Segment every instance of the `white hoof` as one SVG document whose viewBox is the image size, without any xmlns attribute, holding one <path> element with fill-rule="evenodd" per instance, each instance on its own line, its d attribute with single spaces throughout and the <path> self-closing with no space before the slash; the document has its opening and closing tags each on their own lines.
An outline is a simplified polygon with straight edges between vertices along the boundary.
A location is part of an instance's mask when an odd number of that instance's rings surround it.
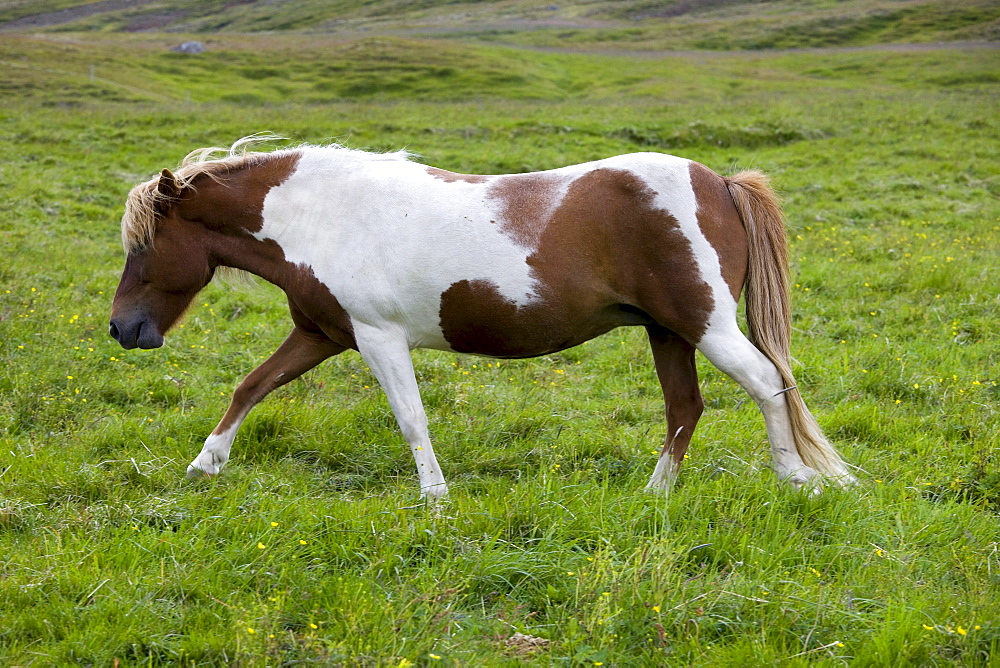
<svg viewBox="0 0 1000 668">
<path fill-rule="evenodd" d="M 780 477 L 789 484 L 796 490 L 804 490 L 813 495 L 819 495 L 822 491 L 822 482 L 823 478 L 814 469 L 807 467 L 803 467 Z"/>
<path fill-rule="evenodd" d="M 647 491 L 667 493 L 671 491 L 678 477 L 678 468 L 670 455 L 661 455 L 651 476 L 648 483 L 645 488 Z"/>
<path fill-rule="evenodd" d="M 432 485 L 428 487 L 420 487 L 420 500 L 429 508 L 439 509 L 448 499 L 448 485 L 442 483 L 439 485 Z"/>
<path fill-rule="evenodd" d="M 446 483 L 440 483 L 421 488 L 421 498 L 432 504 L 446 497 L 448 493 L 448 488 Z"/>
<path fill-rule="evenodd" d="M 187 467 L 186 478 L 190 480 L 191 479 L 208 478 L 218 474 L 218 469 L 213 473 L 209 472 L 197 467 L 193 463 Z"/>
<path fill-rule="evenodd" d="M 211 477 L 219 474 L 222 468 L 228 460 L 228 458 L 223 458 L 215 454 L 202 452 L 188 467 L 186 476 L 190 479 L 204 477 Z"/>
<path fill-rule="evenodd" d="M 643 490 L 656 494 L 668 494 L 673 488 L 676 482 L 676 476 L 667 476 L 659 477 L 653 476 Z"/>
</svg>

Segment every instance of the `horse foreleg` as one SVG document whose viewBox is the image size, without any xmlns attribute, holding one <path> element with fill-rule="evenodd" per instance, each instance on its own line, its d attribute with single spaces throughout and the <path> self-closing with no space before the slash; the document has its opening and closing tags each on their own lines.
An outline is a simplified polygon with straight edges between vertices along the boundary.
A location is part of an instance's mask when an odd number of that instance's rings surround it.
<svg viewBox="0 0 1000 668">
<path fill-rule="evenodd" d="M 238 429 L 252 408 L 273 390 L 293 380 L 331 356 L 341 353 L 345 348 L 327 338 L 321 333 L 308 331 L 296 326 L 277 350 L 262 364 L 245 378 L 235 391 L 230 407 L 216 428 L 206 440 L 201 452 L 187 468 L 187 477 L 217 474 L 229 459 L 229 454 Z"/>
<path fill-rule="evenodd" d="M 403 435 L 410 448 L 416 463 L 420 482 L 421 496 L 432 499 L 444 496 L 447 492 L 447 486 L 431 445 L 428 432 L 428 422 L 419 393 L 408 345 L 406 339 L 396 333 L 355 322 L 354 334 L 359 351 L 384 390 Z"/>
<path fill-rule="evenodd" d="M 657 374 L 664 396 L 668 430 L 666 441 L 646 489 L 667 490 L 674 480 L 687 450 L 695 428 L 703 410 L 703 402 L 699 387 L 693 346 L 672 331 L 658 326 L 649 326 L 647 332 L 654 359 Z"/>
</svg>

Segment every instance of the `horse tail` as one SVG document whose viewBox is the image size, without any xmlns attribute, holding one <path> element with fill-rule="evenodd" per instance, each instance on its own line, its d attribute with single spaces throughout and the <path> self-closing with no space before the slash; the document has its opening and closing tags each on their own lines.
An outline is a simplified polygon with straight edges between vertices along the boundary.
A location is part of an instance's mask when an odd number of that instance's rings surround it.
<svg viewBox="0 0 1000 668">
<path fill-rule="evenodd" d="M 783 393 L 789 411 L 791 426 L 797 450 L 804 464 L 822 474 L 845 484 L 854 481 L 845 463 L 825 437 L 801 396 L 791 370 L 790 351 L 790 294 L 788 274 L 788 248 L 785 224 L 778 198 L 763 173 L 753 169 L 724 179 L 745 228 L 748 242 L 748 270 L 745 288 L 746 313 L 749 339 L 775 366 L 786 389 Z"/>
</svg>

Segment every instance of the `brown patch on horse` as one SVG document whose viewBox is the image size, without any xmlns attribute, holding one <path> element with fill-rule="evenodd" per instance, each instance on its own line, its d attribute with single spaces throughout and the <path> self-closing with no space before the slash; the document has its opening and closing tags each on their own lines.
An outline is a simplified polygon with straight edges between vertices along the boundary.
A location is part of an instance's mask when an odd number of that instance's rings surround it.
<svg viewBox="0 0 1000 668">
<path fill-rule="evenodd" d="M 487 280 L 462 280 L 453 284 L 443 293 L 440 313 L 443 333 L 454 351 L 471 353 L 486 351 L 490 355 L 498 357 L 519 357 L 524 355 L 524 342 L 517 339 L 504 326 L 496 327 L 497 323 L 513 323 L 526 314 L 518 311 L 538 310 L 531 306 L 521 308 L 499 292 L 496 285 Z M 544 351 L 557 348 L 557 344 L 543 340 L 545 332 L 541 331 L 533 346 Z M 481 314 L 489 314 L 484 319 Z"/>
<path fill-rule="evenodd" d="M 434 167 L 425 167 L 427 173 L 435 178 L 448 183 L 458 182 L 475 183 L 483 183 L 491 177 L 484 175 L 473 175 L 456 173 Z"/>
<path fill-rule="evenodd" d="M 542 173 L 543 174 L 526 174 L 508 175 L 496 180 L 489 190 L 488 197 L 501 204 L 500 220 L 504 233 L 519 244 L 529 248 L 537 248 L 548 220 L 545 212 L 553 211 L 558 204 L 556 200 L 560 187 L 567 181 L 565 177 Z"/>
<path fill-rule="evenodd" d="M 643 311 L 654 322 L 678 332 L 695 344 L 703 335 L 714 307 L 711 287 L 703 281 L 690 241 L 682 231 L 678 222 L 667 210 L 656 207 L 656 191 L 635 173 L 621 169 L 599 169 L 587 173 L 574 182 L 546 228 L 539 250 L 529 260 L 545 283 L 560 286 L 562 290 L 581 283 L 581 260 L 588 269 L 584 284 L 591 290 L 614 294 L 620 306 Z"/>
<path fill-rule="evenodd" d="M 520 307 L 502 295 L 489 281 L 459 281 L 442 294 L 440 313 L 443 335 L 454 350 L 509 357 L 525 357 L 549 353 L 576 345 L 621 325 L 662 325 L 696 343 L 703 335 L 714 306 L 710 286 L 702 280 L 691 245 L 672 215 L 655 205 L 656 193 L 639 177 L 627 170 L 597 169 L 574 180 L 550 216 L 539 214 L 551 208 L 558 183 L 544 176 L 526 175 L 502 179 L 490 192 L 500 199 L 504 230 L 520 243 L 536 242 L 527 261 L 536 277 L 538 294 L 533 303 Z"/>
<path fill-rule="evenodd" d="M 299 152 L 289 151 L 269 154 L 254 154 L 228 171 L 203 174 L 192 179 L 191 186 L 182 193 L 177 208 L 177 214 L 186 219 L 202 223 L 209 229 L 240 228 L 250 233 L 260 232 L 263 225 L 262 212 L 265 198 L 271 189 L 282 184 L 295 172 L 300 156 Z"/>
<path fill-rule="evenodd" d="M 708 168 L 698 163 L 692 162 L 690 166 L 690 177 L 697 201 L 697 217 L 699 226 L 706 238 L 717 252 L 723 277 L 730 289 L 734 299 L 738 300 L 746 279 L 748 264 L 747 236 L 743 224 L 724 179 Z"/>
</svg>

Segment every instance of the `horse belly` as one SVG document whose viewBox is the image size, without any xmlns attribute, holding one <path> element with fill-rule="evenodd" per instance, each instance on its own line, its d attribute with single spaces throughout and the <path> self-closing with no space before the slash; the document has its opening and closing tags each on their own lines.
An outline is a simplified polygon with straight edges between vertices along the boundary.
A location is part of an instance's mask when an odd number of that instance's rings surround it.
<svg viewBox="0 0 1000 668">
<path fill-rule="evenodd" d="M 544 297 L 526 305 L 520 305 L 504 297 L 492 282 L 484 280 L 463 280 L 454 284 L 441 296 L 440 329 L 449 349 L 458 352 L 506 358 L 519 358 L 543 355 L 578 345 L 619 326 L 644 324 L 648 321 L 642 315 L 626 310 L 597 295 L 576 294 L 558 299 Z"/>
</svg>

